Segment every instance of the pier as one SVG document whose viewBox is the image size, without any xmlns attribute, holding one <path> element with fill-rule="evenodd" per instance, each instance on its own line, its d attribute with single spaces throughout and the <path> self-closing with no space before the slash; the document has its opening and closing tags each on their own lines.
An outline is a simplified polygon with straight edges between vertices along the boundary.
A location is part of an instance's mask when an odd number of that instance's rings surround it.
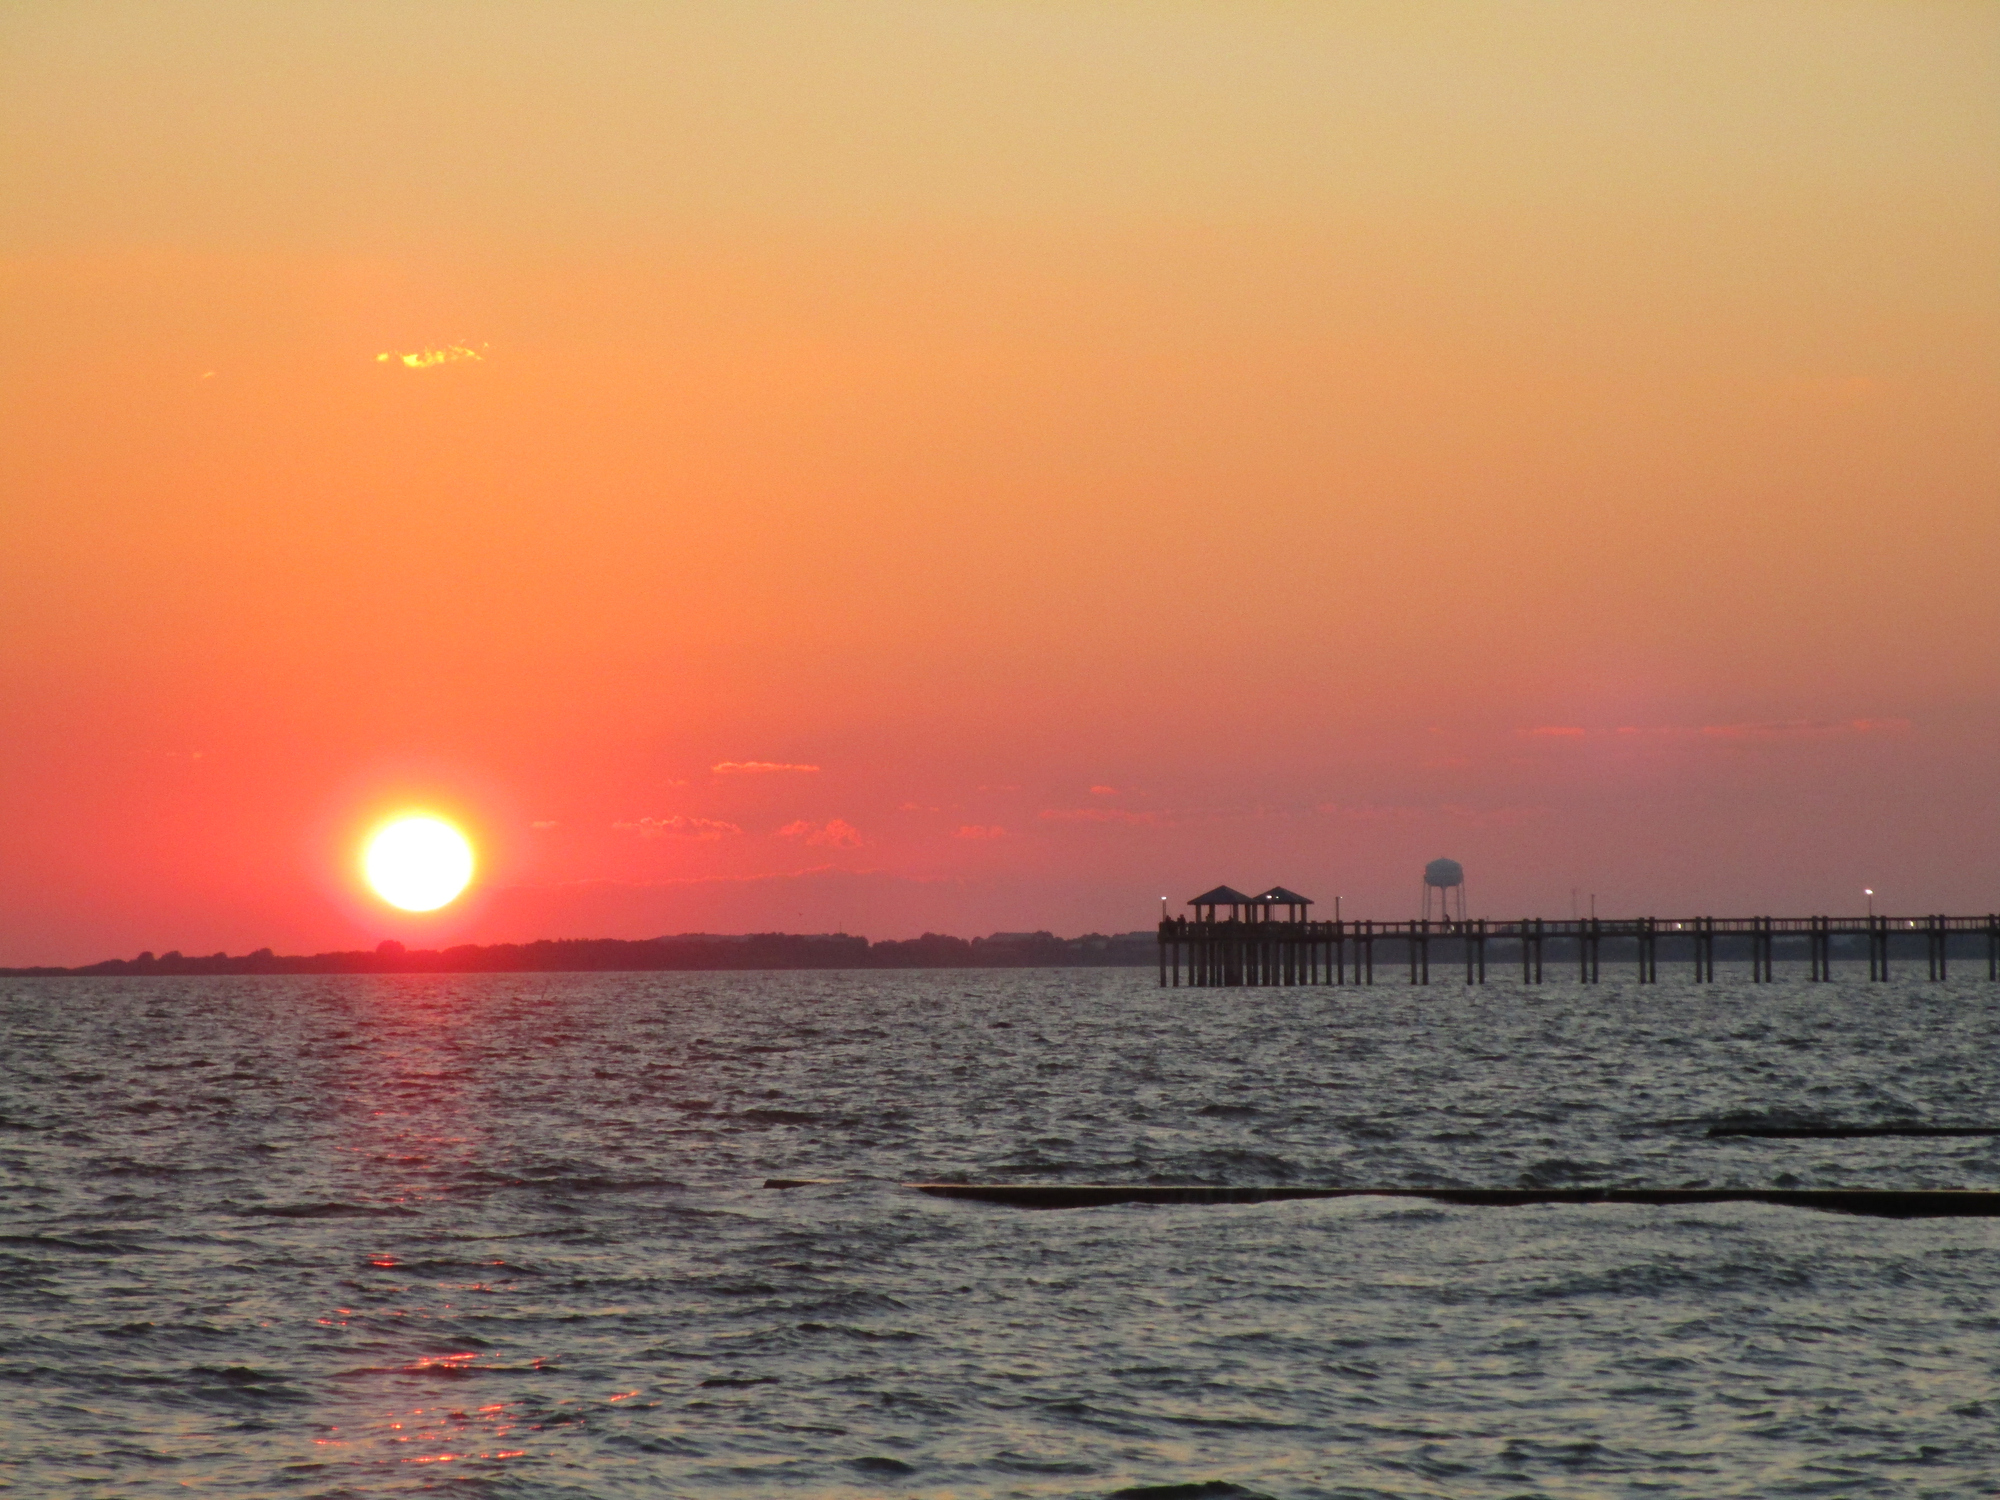
<svg viewBox="0 0 2000 1500">
<path fill-rule="evenodd" d="M 1279 887 L 1254 897 L 1221 887 L 1189 902 L 1195 918 L 1164 918 L 1159 925 L 1160 986 L 1365 986 L 1407 974 L 1407 984 L 1430 984 L 1433 968 L 1471 984 L 1487 983 L 1489 971 L 1518 967 L 1521 984 L 1538 984 L 1571 972 L 1581 984 L 1599 983 L 1605 962 L 1628 964 L 1639 984 L 1658 983 L 1663 956 L 1697 983 L 1716 983 L 1718 961 L 1748 964 L 1752 983 L 1774 982 L 1778 960 L 1804 963 L 1810 981 L 1831 981 L 1836 960 L 1866 966 L 1869 981 L 1889 981 L 1893 961 L 1936 982 L 1948 979 L 1953 961 L 1983 968 L 1986 980 L 2000 983 L 2000 915 L 1950 916 L 1600 918 L 1492 920 L 1311 920 L 1308 899 Z"/>
</svg>

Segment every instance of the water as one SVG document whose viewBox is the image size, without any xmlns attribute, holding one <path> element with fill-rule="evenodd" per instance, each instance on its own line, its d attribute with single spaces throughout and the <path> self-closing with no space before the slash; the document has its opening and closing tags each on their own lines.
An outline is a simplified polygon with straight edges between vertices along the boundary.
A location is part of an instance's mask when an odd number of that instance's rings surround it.
<svg viewBox="0 0 2000 1500">
<path fill-rule="evenodd" d="M 872 1496 L 1102 1496 L 1159 1486 L 1184 1496 L 1954 1496 L 1995 1493 L 2000 1467 L 2000 1226 L 1991 1221 L 1878 1221 L 1759 1206 L 1459 1208 L 1375 1200 L 1033 1213 L 924 1198 L 897 1185 L 925 1177 L 1252 1182 L 2000 1187 L 1996 1140 L 1708 1141 L 1716 1119 L 2000 1121 L 2000 987 L 1842 984 L 1160 992 L 1145 971 L 1032 972 L 0 982 L 0 1479 L 27 1495 Z M 834 1180 L 780 1192 L 772 1176 Z"/>
</svg>

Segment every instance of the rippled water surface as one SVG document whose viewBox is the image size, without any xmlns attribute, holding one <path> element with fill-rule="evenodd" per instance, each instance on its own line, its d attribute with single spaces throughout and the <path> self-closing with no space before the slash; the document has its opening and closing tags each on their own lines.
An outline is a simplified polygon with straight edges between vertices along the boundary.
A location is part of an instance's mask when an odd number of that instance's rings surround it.
<svg viewBox="0 0 2000 1500">
<path fill-rule="evenodd" d="M 27 1494 L 374 1496 L 435 1488 L 486 1496 L 1965 1496 L 2000 1489 L 2000 1222 L 1871 1220 L 1757 1206 L 1455 1208 L 1376 1200 L 1034 1213 L 923 1198 L 899 1184 L 932 1177 L 1259 1183 L 2000 1186 L 1995 1139 L 1707 1140 L 1718 1119 L 2000 1122 L 2000 986 L 1823 984 L 1161 992 L 1143 970 L 979 973 L 0 981 L 0 1480 Z M 773 1191 L 768 1177 L 827 1179 Z"/>
</svg>

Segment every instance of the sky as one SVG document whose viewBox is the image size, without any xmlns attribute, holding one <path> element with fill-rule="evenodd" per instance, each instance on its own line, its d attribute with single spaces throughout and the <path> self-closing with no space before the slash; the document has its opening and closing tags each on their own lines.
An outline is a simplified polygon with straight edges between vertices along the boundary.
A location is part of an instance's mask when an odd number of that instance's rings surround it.
<svg viewBox="0 0 2000 1500">
<path fill-rule="evenodd" d="M 2000 9 L 1985 3 L 1265 3 L 1261 0 L 347 4 L 14 1 L 0 9 L 0 962 L 716 931 L 1127 931 L 1212 884 L 1287 885 L 1351 916 L 1414 916 L 1425 861 L 1459 858 L 1474 915 L 1845 913 L 2000 910 Z M 416 807 L 454 818 L 479 849 L 474 888 L 436 914 L 397 913 L 362 886 L 360 842 L 384 816 Z"/>
</svg>

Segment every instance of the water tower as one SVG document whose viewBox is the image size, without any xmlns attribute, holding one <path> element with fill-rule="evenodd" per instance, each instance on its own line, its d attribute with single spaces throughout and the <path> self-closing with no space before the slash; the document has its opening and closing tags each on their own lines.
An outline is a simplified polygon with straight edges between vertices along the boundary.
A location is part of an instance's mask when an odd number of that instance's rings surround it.
<svg viewBox="0 0 2000 1500">
<path fill-rule="evenodd" d="M 1466 919 L 1464 870 L 1460 862 L 1447 858 L 1439 858 L 1427 863 L 1423 873 L 1423 918 L 1428 921 L 1431 917 L 1432 893 L 1436 892 L 1439 917 L 1446 922 L 1454 921 L 1452 893 L 1456 891 L 1456 921 L 1463 923 Z"/>
</svg>

